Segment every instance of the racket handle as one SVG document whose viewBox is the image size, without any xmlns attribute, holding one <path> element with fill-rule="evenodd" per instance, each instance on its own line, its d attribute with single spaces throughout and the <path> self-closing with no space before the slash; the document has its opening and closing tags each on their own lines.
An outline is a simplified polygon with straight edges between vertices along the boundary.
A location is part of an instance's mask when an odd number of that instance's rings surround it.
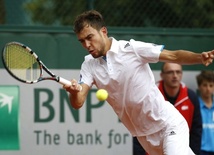
<svg viewBox="0 0 214 155">
<path fill-rule="evenodd" d="M 59 81 L 58 82 L 63 85 L 71 85 L 71 82 L 61 77 L 59 77 Z M 79 84 L 80 88 L 79 86 L 79 91 L 83 90 L 82 89 L 82 86 L 80 85 Z"/>
<path fill-rule="evenodd" d="M 61 77 L 59 77 L 59 81 L 58 82 L 63 85 L 71 85 L 71 82 L 70 81 L 65 79 Z"/>
</svg>

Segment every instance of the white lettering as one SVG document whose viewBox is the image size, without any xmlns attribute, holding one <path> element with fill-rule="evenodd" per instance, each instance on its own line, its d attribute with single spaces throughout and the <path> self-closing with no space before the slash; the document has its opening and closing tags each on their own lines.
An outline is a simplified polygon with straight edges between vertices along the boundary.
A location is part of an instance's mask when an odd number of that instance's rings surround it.
<svg viewBox="0 0 214 155">
<path fill-rule="evenodd" d="M 214 129 L 214 124 L 203 124 L 203 128 L 205 128 Z"/>
</svg>

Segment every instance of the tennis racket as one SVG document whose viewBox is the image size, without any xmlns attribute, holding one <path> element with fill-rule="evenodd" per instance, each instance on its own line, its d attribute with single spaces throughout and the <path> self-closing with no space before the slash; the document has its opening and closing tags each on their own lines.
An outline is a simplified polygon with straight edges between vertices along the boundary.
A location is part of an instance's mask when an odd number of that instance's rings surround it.
<svg viewBox="0 0 214 155">
<path fill-rule="evenodd" d="M 43 63 L 36 54 L 35 52 L 34 52 L 28 47 L 23 44 L 16 42 L 11 42 L 6 44 L 2 51 L 2 57 L 4 66 L 11 76 L 20 81 L 28 84 L 32 84 L 37 83 L 44 80 L 52 80 L 57 82 L 63 85 L 71 85 L 71 82 L 61 77 L 57 76 L 50 71 Z M 43 70 L 47 72 L 50 76 L 48 77 L 43 77 Z"/>
</svg>

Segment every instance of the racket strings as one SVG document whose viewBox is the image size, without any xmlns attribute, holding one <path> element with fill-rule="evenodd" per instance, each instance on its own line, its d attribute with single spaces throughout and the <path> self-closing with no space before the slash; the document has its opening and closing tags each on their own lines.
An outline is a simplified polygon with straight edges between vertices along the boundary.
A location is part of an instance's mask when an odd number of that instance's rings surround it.
<svg viewBox="0 0 214 155">
<path fill-rule="evenodd" d="M 20 79 L 26 81 L 36 81 L 40 76 L 40 66 L 35 57 L 25 48 L 19 45 L 11 44 L 13 45 L 8 45 L 5 50 L 4 56 L 5 62 L 10 72 Z"/>
</svg>

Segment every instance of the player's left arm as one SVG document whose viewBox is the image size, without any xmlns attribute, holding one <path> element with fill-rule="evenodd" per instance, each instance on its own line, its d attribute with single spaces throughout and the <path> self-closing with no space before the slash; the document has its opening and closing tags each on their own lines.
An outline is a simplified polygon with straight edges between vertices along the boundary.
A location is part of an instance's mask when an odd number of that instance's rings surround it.
<svg viewBox="0 0 214 155">
<path fill-rule="evenodd" d="M 185 50 L 172 50 L 174 51 L 164 49 L 163 50 L 160 54 L 159 59 L 159 61 L 163 62 L 167 62 L 183 64 L 189 65 L 194 64 L 205 64 L 203 65 L 207 66 L 213 62 L 214 56 L 214 50 L 200 53 L 197 53 Z"/>
</svg>

